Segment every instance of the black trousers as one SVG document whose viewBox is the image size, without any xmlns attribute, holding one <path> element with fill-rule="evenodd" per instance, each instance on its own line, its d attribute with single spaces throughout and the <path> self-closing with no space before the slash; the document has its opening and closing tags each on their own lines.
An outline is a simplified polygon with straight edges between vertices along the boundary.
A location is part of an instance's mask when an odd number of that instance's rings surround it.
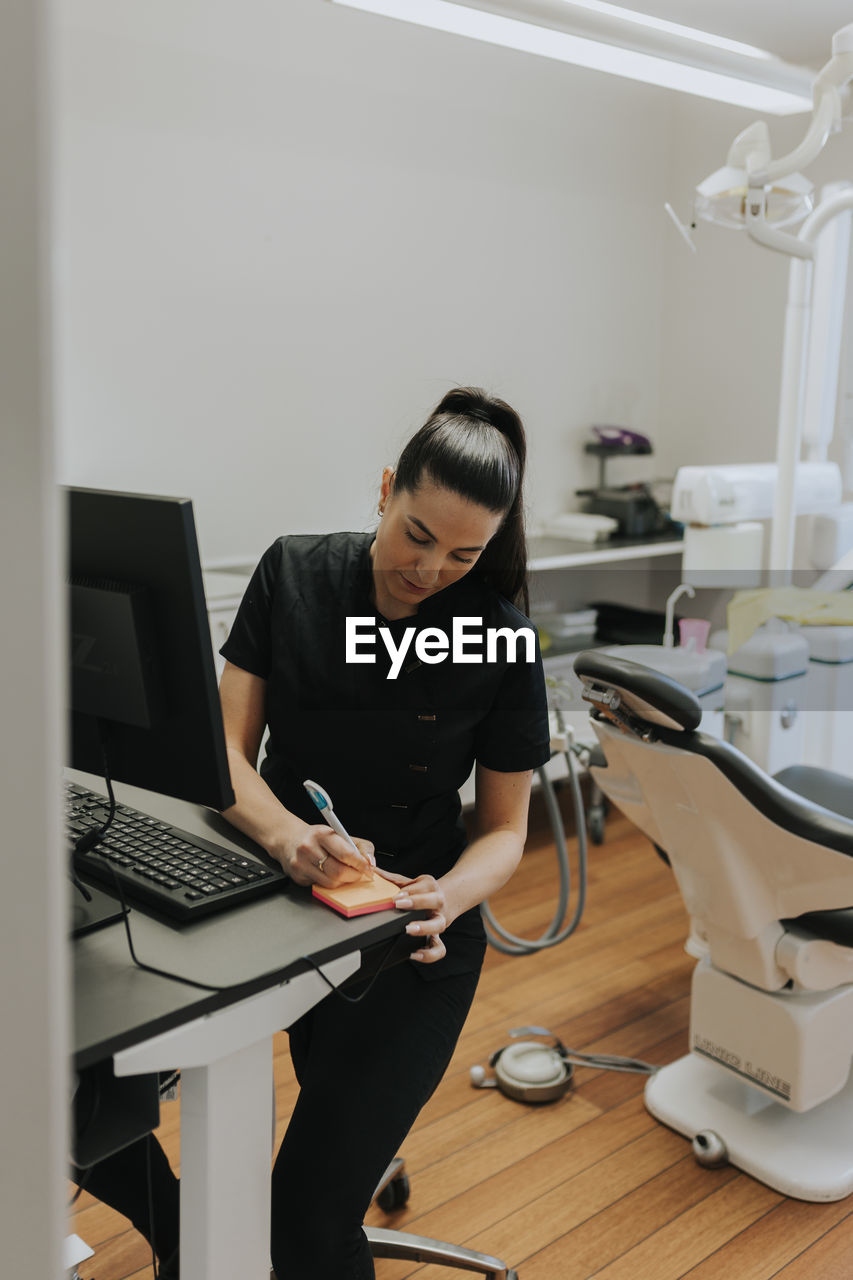
<svg viewBox="0 0 853 1280">
<path fill-rule="evenodd" d="M 376 1273 L 361 1224 L 378 1181 L 446 1070 L 475 993 L 480 971 L 432 979 L 417 973 L 413 962 L 406 961 L 381 972 L 361 1003 L 347 1004 L 332 994 L 290 1027 L 291 1056 L 301 1090 L 274 1166 L 272 1184 L 272 1261 L 277 1280 L 372 1280 Z M 346 992 L 356 997 L 366 984 L 359 984 Z"/>
<path fill-rule="evenodd" d="M 158 1140 L 152 1133 L 87 1169 L 71 1168 L 70 1176 L 77 1185 L 83 1184 L 88 1192 L 128 1218 L 136 1228 L 153 1246 L 159 1261 L 159 1274 L 166 1280 L 178 1277 L 179 1223 L 179 1183 Z M 150 1174 L 151 1197 L 149 1202 L 149 1170 Z"/>
</svg>

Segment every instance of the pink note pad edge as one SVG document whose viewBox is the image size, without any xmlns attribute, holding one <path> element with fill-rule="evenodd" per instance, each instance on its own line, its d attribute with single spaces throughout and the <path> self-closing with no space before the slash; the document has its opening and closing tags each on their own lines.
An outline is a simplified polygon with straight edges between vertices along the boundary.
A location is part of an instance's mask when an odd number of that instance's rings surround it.
<svg viewBox="0 0 853 1280">
<path fill-rule="evenodd" d="M 346 907 L 326 896 L 325 892 L 313 884 L 312 889 L 313 896 L 347 918 L 351 918 L 361 915 L 390 909 L 393 905 L 393 897 L 381 902 L 364 905 L 357 907 Z M 394 886 L 395 894 L 400 891 Z"/>
</svg>

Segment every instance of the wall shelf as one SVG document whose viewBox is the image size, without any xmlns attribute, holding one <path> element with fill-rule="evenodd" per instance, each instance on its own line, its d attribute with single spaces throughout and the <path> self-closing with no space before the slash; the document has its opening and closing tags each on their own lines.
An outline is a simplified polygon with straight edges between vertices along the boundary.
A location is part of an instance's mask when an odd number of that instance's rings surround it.
<svg viewBox="0 0 853 1280">
<path fill-rule="evenodd" d="M 535 572 L 659 557 L 681 556 L 683 549 L 683 539 L 670 536 L 658 539 L 613 539 L 606 543 L 588 543 L 547 536 L 533 536 L 528 539 L 529 570 Z"/>
</svg>

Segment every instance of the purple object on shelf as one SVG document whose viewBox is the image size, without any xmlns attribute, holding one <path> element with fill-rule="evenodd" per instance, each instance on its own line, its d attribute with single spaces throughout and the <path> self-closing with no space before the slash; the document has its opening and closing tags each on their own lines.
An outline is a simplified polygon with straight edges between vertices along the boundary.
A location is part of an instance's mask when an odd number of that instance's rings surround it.
<svg viewBox="0 0 853 1280">
<path fill-rule="evenodd" d="M 600 426 L 596 425 L 591 428 L 602 444 L 618 446 L 634 446 L 651 449 L 651 443 L 648 437 L 632 430 L 616 426 Z"/>
</svg>

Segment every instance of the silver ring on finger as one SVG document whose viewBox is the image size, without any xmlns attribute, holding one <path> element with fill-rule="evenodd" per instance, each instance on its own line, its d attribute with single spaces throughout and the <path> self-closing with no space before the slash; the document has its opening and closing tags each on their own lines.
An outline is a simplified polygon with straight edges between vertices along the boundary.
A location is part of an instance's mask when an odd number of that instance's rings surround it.
<svg viewBox="0 0 853 1280">
<path fill-rule="evenodd" d="M 316 866 L 319 871 L 323 872 L 324 866 L 329 854 L 323 854 L 316 862 Z"/>
</svg>

